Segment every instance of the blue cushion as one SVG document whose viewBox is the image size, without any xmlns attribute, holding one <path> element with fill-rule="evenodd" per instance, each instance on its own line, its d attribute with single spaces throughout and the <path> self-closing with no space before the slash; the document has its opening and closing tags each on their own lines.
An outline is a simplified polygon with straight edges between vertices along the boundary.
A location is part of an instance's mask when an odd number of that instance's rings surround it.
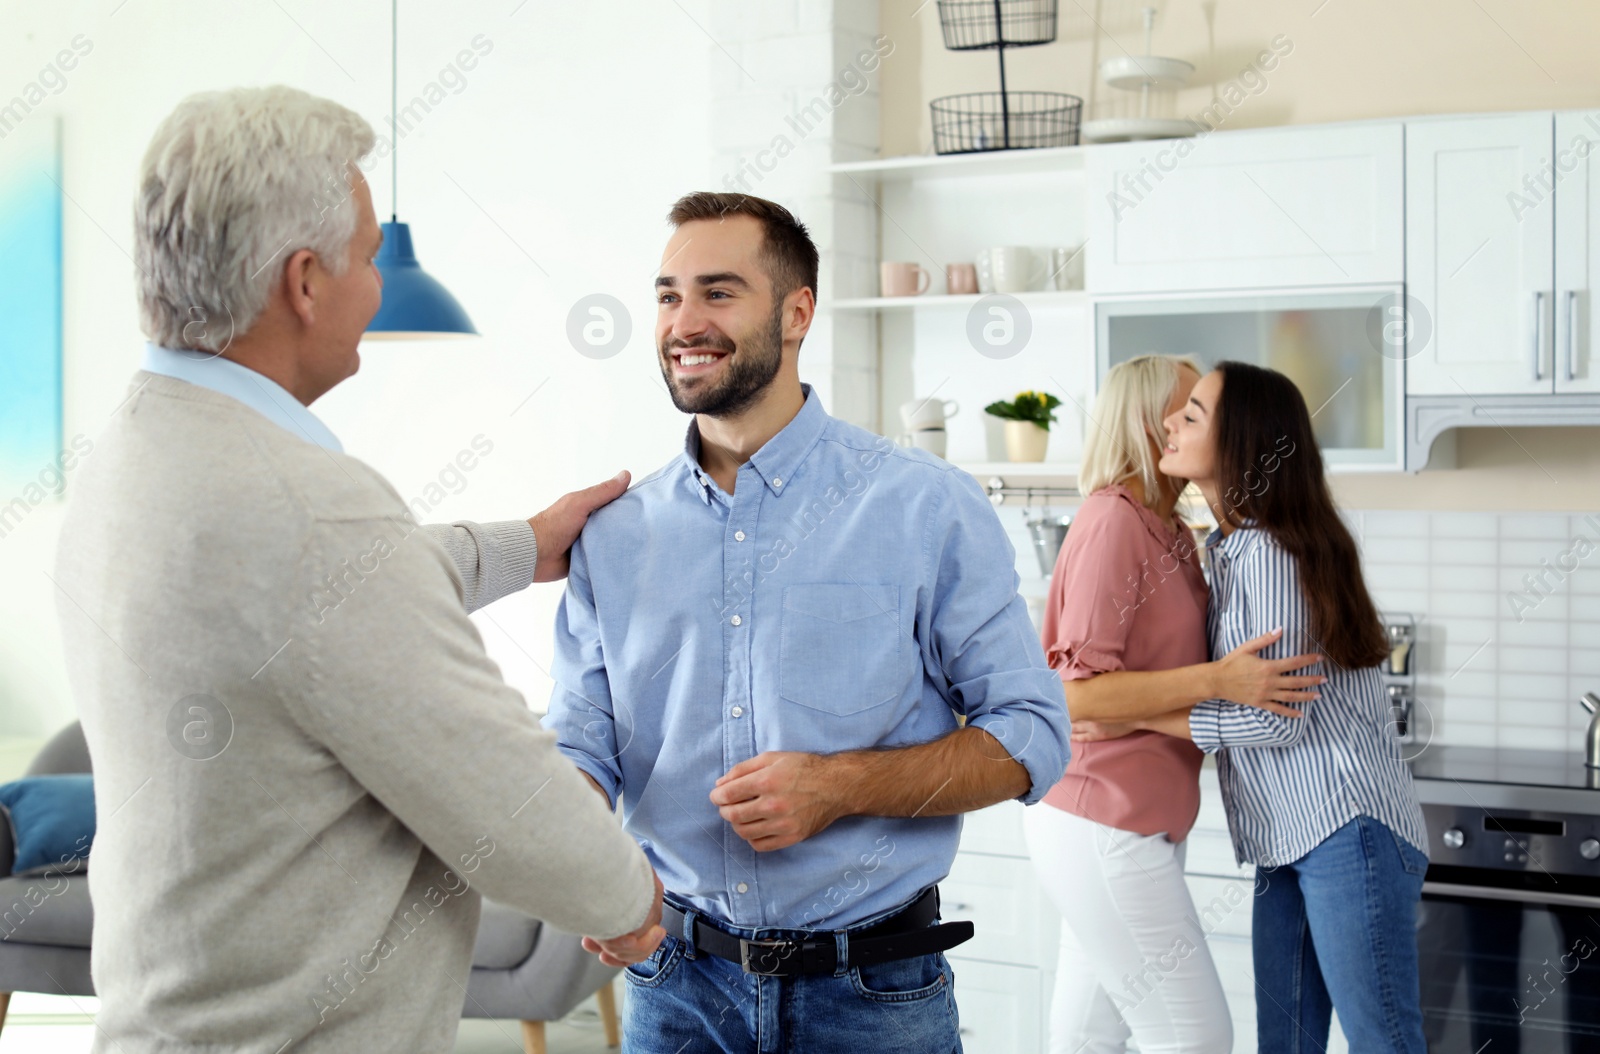
<svg viewBox="0 0 1600 1054">
<path fill-rule="evenodd" d="M 88 774 L 33 776 L 0 786 L 0 802 L 10 823 L 15 849 L 11 873 L 22 876 L 54 870 L 70 873 L 82 870 L 89 854 L 96 827 L 92 776 Z"/>
</svg>

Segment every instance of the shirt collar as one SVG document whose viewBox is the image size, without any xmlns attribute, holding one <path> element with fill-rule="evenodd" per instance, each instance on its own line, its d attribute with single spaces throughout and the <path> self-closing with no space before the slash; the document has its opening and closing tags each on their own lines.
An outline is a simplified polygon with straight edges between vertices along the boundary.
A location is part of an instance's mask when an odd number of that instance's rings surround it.
<svg viewBox="0 0 1600 1054">
<path fill-rule="evenodd" d="M 794 418 L 752 455 L 748 463 L 774 495 L 780 495 L 789 484 L 794 473 L 824 431 L 829 418 L 818 396 L 810 385 L 802 384 L 804 403 Z M 720 495 L 721 490 L 701 467 L 699 461 L 700 438 L 697 421 L 691 420 L 685 442 L 684 458 L 692 474 L 691 478 L 704 501 L 709 503 L 713 491 Z"/>
<path fill-rule="evenodd" d="M 145 371 L 178 379 L 232 398 L 298 437 L 334 452 L 343 452 L 342 444 L 326 425 L 284 388 L 264 375 L 215 353 L 163 347 L 152 343 L 146 345 L 142 367 Z"/>
<path fill-rule="evenodd" d="M 1229 534 L 1224 536 L 1220 527 L 1214 528 L 1207 537 L 1206 546 L 1212 553 L 1213 557 L 1219 555 L 1230 557 L 1238 554 L 1257 533 L 1253 530 L 1256 520 L 1247 518 Z"/>
</svg>

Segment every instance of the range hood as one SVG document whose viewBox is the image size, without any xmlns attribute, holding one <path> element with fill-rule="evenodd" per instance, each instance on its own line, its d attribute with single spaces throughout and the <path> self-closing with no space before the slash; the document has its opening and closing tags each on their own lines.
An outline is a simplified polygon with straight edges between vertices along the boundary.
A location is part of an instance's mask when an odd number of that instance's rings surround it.
<svg viewBox="0 0 1600 1054">
<path fill-rule="evenodd" d="M 1436 439 L 1452 429 L 1472 427 L 1600 426 L 1600 393 L 1592 394 L 1569 394 L 1410 396 L 1405 399 L 1405 470 L 1416 473 L 1427 466 Z"/>
</svg>

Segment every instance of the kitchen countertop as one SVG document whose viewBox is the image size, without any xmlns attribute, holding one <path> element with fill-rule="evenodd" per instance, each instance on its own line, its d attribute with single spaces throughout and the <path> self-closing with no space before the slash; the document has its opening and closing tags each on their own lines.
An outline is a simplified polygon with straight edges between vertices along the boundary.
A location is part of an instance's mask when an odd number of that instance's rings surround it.
<svg viewBox="0 0 1600 1054">
<path fill-rule="evenodd" d="M 1410 763 L 1415 779 L 1448 779 L 1465 782 L 1486 782 L 1585 789 L 1600 789 L 1600 770 L 1586 768 L 1582 756 L 1577 752 L 1440 745 L 1431 745 Z"/>
<path fill-rule="evenodd" d="M 1587 769 L 1579 752 L 1457 746 L 1433 744 L 1426 747 L 1410 763 L 1420 800 L 1426 803 L 1473 805 L 1487 808 L 1568 811 L 1600 815 L 1600 770 Z"/>
</svg>

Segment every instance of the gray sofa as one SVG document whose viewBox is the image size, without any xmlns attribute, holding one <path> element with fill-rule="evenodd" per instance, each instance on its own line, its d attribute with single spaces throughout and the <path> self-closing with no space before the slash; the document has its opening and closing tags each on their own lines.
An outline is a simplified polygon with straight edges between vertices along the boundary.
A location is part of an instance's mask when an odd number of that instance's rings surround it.
<svg viewBox="0 0 1600 1054">
<path fill-rule="evenodd" d="M 602 1020 L 609 1046 L 620 1042 L 612 983 L 617 972 L 582 950 L 579 939 L 502 905 L 485 900 L 463 1010 L 463 1017 L 520 1020 L 525 1054 L 545 1054 L 544 1022 L 561 1018 L 591 994 L 598 994 Z M 0 878 L 0 1028 L 3 1024 L 11 992 L 22 991 L 74 996 L 95 995 L 89 967 L 93 912 L 85 873 L 41 878 Z M 76 721 L 53 737 L 32 761 L 27 775 L 92 772 L 82 728 Z"/>
</svg>

